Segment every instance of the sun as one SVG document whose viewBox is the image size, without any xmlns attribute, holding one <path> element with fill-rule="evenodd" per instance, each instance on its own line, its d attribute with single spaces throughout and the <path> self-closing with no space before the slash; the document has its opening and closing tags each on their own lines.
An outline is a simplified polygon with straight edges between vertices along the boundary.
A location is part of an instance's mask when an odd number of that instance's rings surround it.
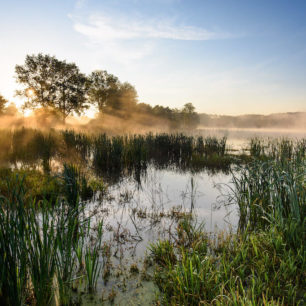
<svg viewBox="0 0 306 306">
<path fill-rule="evenodd" d="M 35 91 L 32 89 L 30 88 L 26 90 L 26 94 L 28 98 L 31 98 L 35 96 Z"/>
</svg>

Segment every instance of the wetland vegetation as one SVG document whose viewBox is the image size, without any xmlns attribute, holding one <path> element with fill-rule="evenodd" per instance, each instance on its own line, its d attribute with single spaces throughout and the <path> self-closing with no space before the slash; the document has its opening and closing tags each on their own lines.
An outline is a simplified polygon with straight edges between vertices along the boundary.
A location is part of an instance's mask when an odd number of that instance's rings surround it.
<svg viewBox="0 0 306 306">
<path fill-rule="evenodd" d="M 305 156 L 306 140 L 279 139 L 275 140 L 251 139 L 245 150 L 234 153 L 228 149 L 226 138 L 207 137 L 182 134 L 154 134 L 114 136 L 103 134 L 89 134 L 72 131 L 21 129 L 0 131 L 2 147 L 1 156 L 0 258 L 1 262 L 0 296 L 2 304 L 13 305 L 34 304 L 32 305 L 126 304 L 127 300 L 160 305 L 190 305 L 209 304 L 248 305 L 267 304 L 272 305 L 303 304 L 305 300 Z M 237 223 L 230 228 L 208 230 L 196 210 L 197 193 L 194 175 L 205 171 L 213 176 L 220 172 L 232 179 L 222 197 L 222 204 L 238 212 Z M 137 199 L 134 190 L 143 190 L 145 177 L 153 169 L 191 175 L 191 182 L 185 194 L 186 206 L 168 206 L 161 192 L 161 183 L 157 181 L 157 189 L 150 189 L 151 205 L 143 205 L 144 197 Z M 124 185 L 127 179 L 136 183 L 130 190 Z M 148 237 L 143 236 L 149 227 L 154 234 Z M 121 183 L 124 188 L 119 192 L 113 192 Z"/>
<path fill-rule="evenodd" d="M 24 117 L 0 95 L 0 249 L 0 305 L 135 305 L 300 305 L 305 304 L 305 205 L 306 201 L 305 184 L 306 142 L 304 133 L 300 138 L 245 138 L 239 147 L 227 139 L 228 131 L 223 131 L 217 136 L 197 128 L 200 118 L 192 104 L 187 102 L 181 109 L 138 103 L 137 92 L 132 85 L 103 70 L 97 70 L 88 75 L 83 74 L 75 64 L 59 60 L 52 55 L 27 55 L 24 65 L 16 65 L 16 79 L 24 87 L 17 91 L 17 95 L 26 99 L 22 109 L 34 109 L 32 116 Z M 72 114 L 79 115 L 91 106 L 97 110 L 96 117 L 84 124 L 74 120 Z"/>
</svg>

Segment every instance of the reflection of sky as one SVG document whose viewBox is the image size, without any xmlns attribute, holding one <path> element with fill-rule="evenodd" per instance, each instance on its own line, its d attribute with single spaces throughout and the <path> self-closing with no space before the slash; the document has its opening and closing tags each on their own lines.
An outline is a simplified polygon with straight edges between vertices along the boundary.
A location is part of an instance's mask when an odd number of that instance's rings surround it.
<svg viewBox="0 0 306 306">
<path fill-rule="evenodd" d="M 102 213 L 105 228 L 113 228 L 107 235 L 110 239 L 116 231 L 127 235 L 132 240 L 140 235 L 144 240 L 140 242 L 135 250 L 137 255 L 142 255 L 145 251 L 149 241 L 154 241 L 159 238 L 164 238 L 168 236 L 166 230 L 172 223 L 174 231 L 173 219 L 167 218 L 163 218 L 152 226 L 152 219 L 149 218 L 149 214 L 153 212 L 159 214 L 160 212 L 169 213 L 174 206 L 177 210 L 181 207 L 181 211 L 190 212 L 191 208 L 191 196 L 193 193 L 194 203 L 193 212 L 199 225 L 204 222 L 207 231 L 210 232 L 220 229 L 228 229 L 231 224 L 235 229 L 237 222 L 236 208 L 232 206 L 229 209 L 219 205 L 219 200 L 226 199 L 221 197 L 221 192 L 216 188 L 216 184 L 228 184 L 232 176 L 219 173 L 214 175 L 204 172 L 194 175 L 165 170 L 157 170 L 153 168 L 149 168 L 146 176 L 142 181 L 142 185 L 140 189 L 136 183 L 131 180 L 127 179 L 116 185 L 110 187 L 110 194 L 112 198 L 110 201 L 106 200 L 100 205 L 99 203 L 100 208 L 109 210 L 109 214 Z M 146 212 L 148 218 L 141 218 L 136 215 L 132 221 L 131 217 L 133 208 L 137 211 Z M 131 195 L 128 201 L 122 200 L 127 193 Z M 194 182 L 194 187 L 193 192 L 191 186 L 191 176 Z M 222 185 L 223 191 L 227 190 L 225 185 Z M 230 216 L 227 215 L 231 212 Z"/>
<path fill-rule="evenodd" d="M 142 177 L 141 187 L 132 179 L 126 178 L 118 184 L 109 187 L 110 199 L 86 205 L 88 212 L 96 207 L 99 212 L 93 219 L 92 226 L 98 220 L 103 219 L 103 242 L 112 241 L 112 270 L 119 269 L 129 274 L 129 270 L 132 263 L 137 263 L 139 270 L 143 265 L 142 260 L 147 252 L 150 244 L 155 242 L 159 239 L 167 239 L 176 232 L 176 219 L 164 217 L 154 224 L 148 215 L 153 211 L 157 213 L 161 212 L 168 213 L 172 207 L 182 206 L 183 211 L 190 211 L 192 193 L 194 197 L 194 214 L 198 226 L 204 222 L 206 231 L 213 232 L 220 230 L 235 230 L 238 221 L 237 210 L 232 205 L 228 209 L 221 205 L 218 198 L 222 194 L 214 185 L 219 184 L 229 184 L 231 176 L 220 173 L 212 175 L 204 171 L 198 174 L 185 173 L 166 170 L 158 170 L 149 166 L 146 176 Z M 141 287 L 137 286 L 138 273 L 136 277 L 127 278 L 124 282 L 126 287 L 124 291 L 119 290 L 115 302 L 125 304 L 127 299 L 138 304 L 142 299 L 145 304 L 154 300 L 156 288 L 152 281 L 146 282 Z M 112 287 L 120 283 L 120 279 L 112 276 L 106 285 L 99 277 L 97 292 L 105 291 L 110 292 Z M 131 213 L 133 209 L 144 211 L 148 214 L 146 218 L 141 218 Z M 114 238 L 118 233 L 121 238 L 119 244 Z M 191 186 L 191 178 L 193 178 L 194 186 L 193 192 Z M 87 304 L 87 295 L 82 297 Z M 130 196 L 128 200 L 125 194 Z M 219 205 L 219 209 L 214 208 Z M 90 306 L 92 301 L 88 301 Z M 231 212 L 230 216 L 226 215 Z"/>
</svg>

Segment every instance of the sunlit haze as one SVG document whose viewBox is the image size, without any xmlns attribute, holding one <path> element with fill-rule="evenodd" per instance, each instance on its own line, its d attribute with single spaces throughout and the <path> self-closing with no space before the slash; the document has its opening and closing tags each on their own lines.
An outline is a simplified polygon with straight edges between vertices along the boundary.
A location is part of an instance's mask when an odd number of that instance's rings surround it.
<svg viewBox="0 0 306 306">
<path fill-rule="evenodd" d="M 0 93 L 8 99 L 20 106 L 23 102 L 13 95 L 18 87 L 14 77 L 15 64 L 23 64 L 26 55 L 41 53 L 55 55 L 58 59 L 74 62 L 79 66 L 81 71 L 87 74 L 96 69 L 105 70 L 134 85 L 138 93 L 140 102 L 180 108 L 186 103 L 191 102 L 199 113 L 224 114 L 247 114 L 258 113 L 263 114 L 285 112 L 306 111 L 306 1 L 302 0 L 285 1 L 281 0 L 223 0 L 125 0 L 31 1 L 2 0 L 0 6 L 0 38 L 1 48 Z M 29 96 L 36 94 L 29 91 Z"/>
</svg>

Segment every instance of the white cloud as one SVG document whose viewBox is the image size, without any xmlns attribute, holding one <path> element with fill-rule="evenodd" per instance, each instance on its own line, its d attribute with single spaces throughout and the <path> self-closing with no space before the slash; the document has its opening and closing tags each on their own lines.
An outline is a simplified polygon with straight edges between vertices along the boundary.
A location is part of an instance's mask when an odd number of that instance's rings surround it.
<svg viewBox="0 0 306 306">
<path fill-rule="evenodd" d="M 178 26 L 174 21 L 154 19 L 147 20 L 143 18 L 132 19 L 118 18 L 105 16 L 100 14 L 101 15 L 90 15 L 88 22 L 75 21 L 74 26 L 75 30 L 91 39 L 92 41 L 97 42 L 108 40 L 122 40 L 145 39 L 161 39 L 184 40 L 208 40 L 225 38 L 229 37 L 229 35 L 213 32 L 200 27 L 179 24 Z"/>
<path fill-rule="evenodd" d="M 68 16 L 72 19 L 74 30 L 87 38 L 86 44 L 95 49 L 98 45 L 100 54 L 106 59 L 127 65 L 150 55 L 156 51 L 158 40 L 165 39 L 171 40 L 200 41 L 228 38 L 230 36 L 226 34 L 209 31 L 203 28 L 183 24 L 177 22 L 177 18 L 168 19 L 146 18 L 138 16 L 133 18 L 130 16 L 127 17 L 102 14 L 95 13 L 83 18 L 72 16 Z"/>
</svg>

